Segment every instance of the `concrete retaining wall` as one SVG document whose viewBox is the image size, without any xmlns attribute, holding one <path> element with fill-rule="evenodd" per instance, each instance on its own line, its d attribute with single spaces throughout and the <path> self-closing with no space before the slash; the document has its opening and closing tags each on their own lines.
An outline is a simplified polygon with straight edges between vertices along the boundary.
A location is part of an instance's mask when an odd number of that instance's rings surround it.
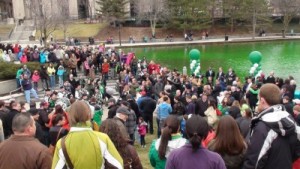
<svg viewBox="0 0 300 169">
<path fill-rule="evenodd" d="M 13 80 L 9 80 L 3 81 L 0 82 L 0 95 L 9 94 L 11 91 L 16 89 L 17 87 L 16 81 L 14 78 Z"/>
</svg>

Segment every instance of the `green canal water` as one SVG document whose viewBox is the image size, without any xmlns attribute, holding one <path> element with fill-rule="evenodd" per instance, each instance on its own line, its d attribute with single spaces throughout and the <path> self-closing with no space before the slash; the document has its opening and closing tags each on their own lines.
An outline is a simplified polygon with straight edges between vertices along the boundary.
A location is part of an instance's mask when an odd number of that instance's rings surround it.
<svg viewBox="0 0 300 169">
<path fill-rule="evenodd" d="M 247 76 L 252 65 L 247 56 L 253 51 L 260 51 L 263 55 L 261 63 L 263 72 L 267 75 L 273 70 L 275 72 L 275 76 L 286 78 L 290 75 L 294 77 L 297 82 L 300 82 L 300 62 L 299 64 L 300 56 L 300 40 L 294 40 L 292 41 L 250 42 L 246 43 L 230 43 L 219 44 L 193 45 L 171 46 L 152 47 L 134 48 L 127 48 L 123 51 L 130 52 L 135 52 L 139 58 L 146 57 L 148 61 L 153 60 L 153 61 L 169 68 L 175 68 L 181 71 L 184 65 L 189 69 L 189 58 L 188 54 L 191 49 L 196 48 L 200 50 L 201 54 L 201 73 L 204 73 L 210 65 L 217 73 L 219 67 L 223 67 L 223 71 L 227 72 L 228 68 L 232 67 L 239 76 L 242 77 Z"/>
</svg>

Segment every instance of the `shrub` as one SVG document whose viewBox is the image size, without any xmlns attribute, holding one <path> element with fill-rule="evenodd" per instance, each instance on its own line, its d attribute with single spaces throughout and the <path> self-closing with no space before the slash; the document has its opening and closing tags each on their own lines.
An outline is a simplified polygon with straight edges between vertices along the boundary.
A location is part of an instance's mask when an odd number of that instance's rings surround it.
<svg viewBox="0 0 300 169">
<path fill-rule="evenodd" d="M 0 80 L 4 80 L 15 79 L 16 73 L 19 68 L 25 64 L 8 63 L 6 62 L 0 62 Z M 29 70 L 32 72 L 35 70 L 40 70 L 40 63 L 38 62 L 28 62 L 26 64 Z"/>
</svg>

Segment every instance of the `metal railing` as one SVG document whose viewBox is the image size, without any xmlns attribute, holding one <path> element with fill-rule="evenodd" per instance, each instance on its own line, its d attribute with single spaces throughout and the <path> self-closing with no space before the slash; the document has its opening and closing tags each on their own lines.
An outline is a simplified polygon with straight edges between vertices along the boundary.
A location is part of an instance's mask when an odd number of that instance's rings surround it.
<svg viewBox="0 0 300 169">
<path fill-rule="evenodd" d="M 13 99 L 15 98 L 12 96 L 13 93 L 22 89 L 22 87 L 18 87 L 20 88 L 15 89 L 11 91 L 10 92 L 9 94 L 12 100 Z"/>
</svg>

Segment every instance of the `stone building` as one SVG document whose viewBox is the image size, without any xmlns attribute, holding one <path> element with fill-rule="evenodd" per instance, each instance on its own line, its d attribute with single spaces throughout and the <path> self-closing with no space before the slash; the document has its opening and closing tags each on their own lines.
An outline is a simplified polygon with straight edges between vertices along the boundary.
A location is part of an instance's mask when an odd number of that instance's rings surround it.
<svg viewBox="0 0 300 169">
<path fill-rule="evenodd" d="M 34 19 L 33 9 L 32 4 L 41 4 L 45 6 L 45 4 L 50 4 L 49 7 L 47 5 L 47 11 L 49 11 L 53 13 L 57 12 L 59 7 L 63 4 L 66 4 L 67 6 L 66 10 L 68 15 L 70 19 L 80 19 L 89 17 L 92 18 L 96 17 L 96 4 L 95 0 L 0 0 L 0 20 L 1 20 L 9 18 L 14 18 L 15 20 L 26 19 Z"/>
</svg>

